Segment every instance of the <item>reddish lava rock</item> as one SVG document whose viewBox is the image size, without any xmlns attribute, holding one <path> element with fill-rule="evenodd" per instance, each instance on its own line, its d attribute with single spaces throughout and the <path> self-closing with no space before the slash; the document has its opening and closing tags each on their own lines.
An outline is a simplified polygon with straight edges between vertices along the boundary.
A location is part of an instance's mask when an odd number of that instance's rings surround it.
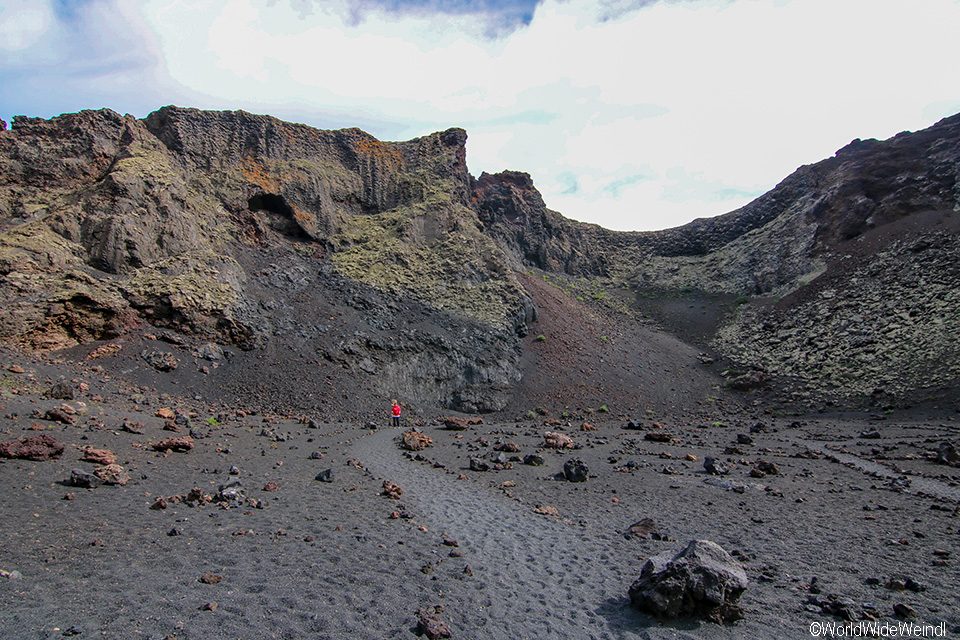
<svg viewBox="0 0 960 640">
<path fill-rule="evenodd" d="M 159 441 L 153 444 L 152 448 L 157 451 L 164 452 L 169 451 L 186 452 L 190 450 L 194 447 L 194 442 L 191 436 L 184 436 L 182 437 L 172 438 Z"/>
<path fill-rule="evenodd" d="M 114 463 L 99 467 L 93 471 L 94 475 L 106 484 L 124 486 L 130 481 L 130 474 L 118 464 Z"/>
<path fill-rule="evenodd" d="M 418 622 L 417 633 L 424 636 L 430 640 L 443 639 L 452 637 L 451 631 L 447 623 L 439 617 L 443 608 L 439 607 L 430 607 L 421 609 L 417 611 Z"/>
<path fill-rule="evenodd" d="M 201 575 L 198 581 L 204 584 L 208 584 L 212 585 L 220 583 L 223 579 L 222 576 L 208 572 Z"/>
<path fill-rule="evenodd" d="M 574 442 L 571 437 L 560 433 L 548 431 L 544 433 L 544 446 L 548 448 L 562 449 L 569 448 L 574 448 Z"/>
<path fill-rule="evenodd" d="M 270 481 L 263 486 L 263 491 L 270 492 L 274 492 L 279 491 L 280 486 L 276 482 Z"/>
<path fill-rule="evenodd" d="M 403 433 L 402 438 L 402 448 L 412 451 L 420 451 L 432 445 L 432 439 L 421 432 L 413 430 L 410 430 Z"/>
<path fill-rule="evenodd" d="M 0 458 L 23 459 L 37 461 L 44 461 L 59 458 L 64 450 L 64 445 L 50 435 L 43 435 L 31 436 L 17 440 L 11 440 L 0 443 Z"/>
<path fill-rule="evenodd" d="M 91 447 L 87 447 L 83 449 L 81 460 L 102 465 L 114 465 L 117 461 L 116 456 L 112 451 L 104 449 L 98 449 Z"/>
<path fill-rule="evenodd" d="M 381 494 L 395 500 L 399 500 L 403 492 L 402 488 L 398 485 L 392 482 L 385 480 L 383 483 L 383 490 Z"/>
</svg>

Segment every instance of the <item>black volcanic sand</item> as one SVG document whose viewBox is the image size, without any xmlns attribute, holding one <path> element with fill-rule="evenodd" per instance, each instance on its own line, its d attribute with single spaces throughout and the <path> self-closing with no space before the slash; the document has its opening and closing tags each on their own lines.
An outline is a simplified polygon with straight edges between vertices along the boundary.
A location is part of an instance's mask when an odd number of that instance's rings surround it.
<svg viewBox="0 0 960 640">
<path fill-rule="evenodd" d="M 956 594 L 960 579 L 960 471 L 927 459 L 941 440 L 958 438 L 955 417 L 874 421 L 839 417 L 808 419 L 714 415 L 706 408 L 680 417 L 646 414 L 640 430 L 624 430 L 622 420 L 594 421 L 596 431 L 580 431 L 580 419 L 545 427 L 543 420 L 478 425 L 460 433 L 425 424 L 434 445 L 415 455 L 397 447 L 398 430 L 343 423 L 310 426 L 293 417 L 242 415 L 134 388 L 89 369 L 73 379 L 90 387 L 71 401 L 47 399 L 43 393 L 65 366 L 22 362 L 25 373 L 8 373 L 9 355 L 2 367 L 0 440 L 47 433 L 68 445 L 62 459 L 43 462 L 0 460 L 0 569 L 22 573 L 19 579 L 0 579 L 0 627 L 4 638 L 55 638 L 79 631 L 79 638 L 413 638 L 417 608 L 439 605 L 456 638 L 804 638 L 811 621 L 834 619 L 807 604 L 813 577 L 817 599 L 836 593 L 892 622 L 894 603 L 909 604 L 922 622 L 946 622 L 949 637 L 960 631 Z M 693 621 L 659 622 L 632 610 L 625 595 L 646 557 L 682 546 L 694 537 L 714 540 L 742 561 L 751 583 L 742 600 L 746 618 L 731 628 Z M 248 495 L 263 501 L 262 508 L 172 505 L 163 511 L 149 509 L 157 497 L 187 493 L 193 486 L 214 494 L 233 464 Z M 468 470 L 469 457 L 489 458 L 498 443 L 516 442 L 520 456 L 538 451 L 546 430 L 563 430 L 581 448 L 567 451 L 540 450 L 546 464 L 483 472 Z M 133 478 L 128 485 L 81 489 L 62 485 L 72 468 L 94 469 L 80 459 L 80 446 L 112 449 Z M 187 453 L 156 454 L 146 444 L 173 435 L 154 414 L 162 406 L 192 412 L 197 446 Z M 30 417 L 33 411 L 67 403 L 84 413 L 72 427 Z M 640 518 L 651 518 L 668 540 L 625 539 L 623 531 Z M 589 466 L 591 477 L 583 484 L 554 479 L 566 460 L 577 457 Z M 725 460 L 733 471 L 722 479 L 706 475 L 701 464 L 706 454 Z M 888 590 L 885 581 L 910 576 L 926 589 L 921 592 Z M 758 460 L 774 462 L 780 473 L 756 479 L 747 474 Z M 404 489 L 399 502 L 380 495 L 384 478 Z M 142 436 L 119 430 L 124 417 L 144 423 Z M 670 444 L 643 440 L 647 431 L 666 431 L 675 438 Z M 752 445 L 735 442 L 759 422 Z M 318 482 L 315 474 L 332 468 L 333 483 Z M 216 585 L 198 581 L 207 572 L 223 577 Z M 554 506 L 559 515 L 540 515 L 535 507 Z M 877 428 L 881 438 L 861 438 L 860 433 Z M 393 510 L 411 516 L 391 520 Z"/>
</svg>

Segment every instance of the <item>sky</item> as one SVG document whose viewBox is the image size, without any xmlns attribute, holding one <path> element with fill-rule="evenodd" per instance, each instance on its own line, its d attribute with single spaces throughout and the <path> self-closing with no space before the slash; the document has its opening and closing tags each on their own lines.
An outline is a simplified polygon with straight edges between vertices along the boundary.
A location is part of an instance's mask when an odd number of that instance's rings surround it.
<svg viewBox="0 0 960 640">
<path fill-rule="evenodd" d="M 325 128 L 357 126 L 384 140 L 403 140 L 459 125 L 468 131 L 468 165 L 473 175 L 510 169 L 530 172 L 548 206 L 572 218 L 622 230 L 660 229 L 733 210 L 765 192 L 799 166 L 824 159 L 855 138 L 887 138 L 901 131 L 921 129 L 960 109 L 960 0 L 206 0 L 0 0 L 0 117 L 9 122 L 14 114 L 48 117 L 87 108 L 106 107 L 141 117 L 167 103 L 209 109 L 242 109 Z"/>
</svg>

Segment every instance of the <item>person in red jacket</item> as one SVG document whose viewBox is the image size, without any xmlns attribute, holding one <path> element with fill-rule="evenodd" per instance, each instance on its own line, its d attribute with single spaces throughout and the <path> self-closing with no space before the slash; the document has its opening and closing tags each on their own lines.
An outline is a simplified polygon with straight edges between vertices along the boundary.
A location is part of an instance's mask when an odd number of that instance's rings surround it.
<svg viewBox="0 0 960 640">
<path fill-rule="evenodd" d="M 392 402 L 391 414 L 392 420 L 392 425 L 395 427 L 400 427 L 401 408 L 399 404 L 395 398 Z"/>
</svg>

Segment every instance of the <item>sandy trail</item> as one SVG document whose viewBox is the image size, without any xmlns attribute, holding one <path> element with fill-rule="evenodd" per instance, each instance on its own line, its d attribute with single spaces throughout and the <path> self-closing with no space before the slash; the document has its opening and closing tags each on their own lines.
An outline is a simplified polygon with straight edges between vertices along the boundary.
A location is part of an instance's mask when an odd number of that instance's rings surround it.
<svg viewBox="0 0 960 640">
<path fill-rule="evenodd" d="M 514 501 L 494 489 L 455 479 L 458 471 L 450 472 L 408 460 L 393 441 L 401 431 L 388 429 L 360 440 L 351 451 L 374 475 L 397 482 L 404 489 L 403 500 L 434 531 L 457 539 L 466 561 L 474 569 L 474 579 L 450 586 L 467 592 L 454 594 L 457 601 L 467 604 L 462 612 L 471 631 L 490 638 L 567 638 L 590 639 L 641 638 L 687 638 L 726 637 L 731 630 L 690 624 L 691 635 L 678 627 L 659 626 L 657 622 L 627 608 L 626 587 L 635 576 L 614 557 L 606 541 L 590 535 L 586 528 L 534 513 L 533 506 Z"/>
</svg>

